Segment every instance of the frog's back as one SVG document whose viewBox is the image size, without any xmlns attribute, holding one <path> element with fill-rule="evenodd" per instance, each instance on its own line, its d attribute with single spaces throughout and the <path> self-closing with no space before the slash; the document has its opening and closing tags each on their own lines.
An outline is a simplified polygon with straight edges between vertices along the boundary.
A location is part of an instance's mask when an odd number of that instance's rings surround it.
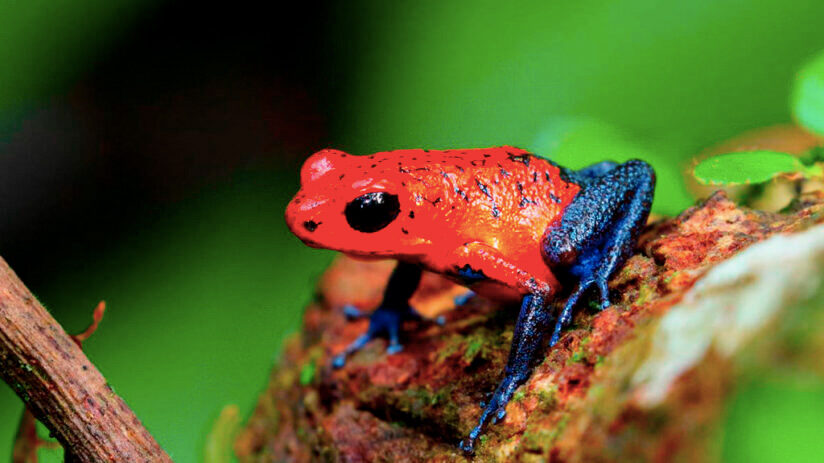
<svg viewBox="0 0 824 463">
<path fill-rule="evenodd" d="M 468 243 L 478 242 L 492 247 L 530 273 L 540 277 L 549 270 L 542 258 L 541 241 L 547 228 L 560 219 L 579 190 L 579 186 L 567 180 L 561 168 L 550 161 L 518 148 L 504 147 L 459 150 L 402 150 L 376 153 L 367 157 L 369 171 L 376 178 L 390 178 L 408 192 L 412 209 L 405 227 L 409 234 L 429 244 L 424 258 L 419 262 L 431 270 L 440 271 L 438 256 L 445 256 Z"/>
<path fill-rule="evenodd" d="M 375 153 L 373 160 L 380 169 L 391 169 L 404 178 L 404 187 L 414 195 L 416 206 L 416 216 L 431 222 L 433 229 L 443 229 L 445 224 L 450 224 L 450 231 L 458 241 L 483 241 L 496 246 L 502 251 L 518 253 L 516 249 L 505 249 L 529 242 L 538 243 L 546 228 L 560 217 L 579 189 L 578 185 L 568 181 L 559 167 L 550 161 L 518 148 L 502 147 L 460 150 L 403 150 Z"/>
</svg>

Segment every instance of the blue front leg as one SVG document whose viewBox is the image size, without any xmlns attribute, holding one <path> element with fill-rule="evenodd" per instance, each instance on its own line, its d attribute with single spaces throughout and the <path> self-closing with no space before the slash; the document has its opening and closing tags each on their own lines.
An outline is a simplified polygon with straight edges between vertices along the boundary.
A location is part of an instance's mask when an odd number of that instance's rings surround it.
<svg viewBox="0 0 824 463">
<path fill-rule="evenodd" d="M 397 265 L 392 274 L 385 290 L 383 300 L 378 308 L 369 316 L 370 320 L 368 331 L 353 342 L 341 353 L 335 356 L 332 361 L 333 368 L 342 368 L 345 364 L 347 357 L 362 349 L 369 342 L 379 336 L 386 336 L 389 341 L 387 348 L 387 353 L 392 354 L 399 352 L 403 349 L 400 339 L 400 333 L 403 322 L 407 320 L 425 320 L 409 304 L 409 300 L 419 285 L 422 271 L 418 266 L 402 262 Z M 362 316 L 353 306 L 346 306 L 343 311 L 348 317 L 355 318 Z"/>
</svg>

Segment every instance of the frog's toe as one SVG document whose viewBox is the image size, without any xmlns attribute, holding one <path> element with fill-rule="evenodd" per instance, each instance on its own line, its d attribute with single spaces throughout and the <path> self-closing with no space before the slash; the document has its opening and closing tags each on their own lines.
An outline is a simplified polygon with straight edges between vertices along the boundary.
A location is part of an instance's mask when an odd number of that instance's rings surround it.
<svg viewBox="0 0 824 463">
<path fill-rule="evenodd" d="M 495 417 L 492 422 L 493 422 L 493 424 L 497 423 L 498 421 L 502 421 L 506 416 L 506 409 L 504 408 L 500 408 L 502 409 L 499 409 Z"/>
<path fill-rule="evenodd" d="M 375 337 L 372 333 L 369 332 L 358 337 L 357 339 L 347 346 L 343 352 L 333 357 L 332 364 L 333 368 L 337 369 L 341 368 L 345 365 L 347 357 L 362 349 L 366 344 Z"/>
<path fill-rule="evenodd" d="M 421 321 L 425 323 L 432 324 L 439 326 L 443 326 L 446 324 L 446 320 L 445 316 L 441 315 L 434 317 L 421 317 L 420 320 Z"/>
<path fill-rule="evenodd" d="M 393 344 L 395 345 L 390 344 L 386 349 L 387 354 L 392 355 L 396 354 L 402 351 L 403 351 L 403 345 L 399 344 Z"/>
<path fill-rule="evenodd" d="M 474 439 L 470 439 L 469 438 L 462 440 L 458 445 L 459 449 L 465 453 L 465 454 L 470 455 L 474 454 Z"/>
<path fill-rule="evenodd" d="M 333 368 L 338 369 L 342 368 L 345 364 L 346 362 L 346 358 L 345 354 L 339 354 L 335 356 L 334 355 L 332 362 L 332 364 Z"/>
<path fill-rule="evenodd" d="M 453 300 L 456 307 L 462 306 L 468 303 L 476 294 L 471 290 L 466 292 L 459 295 L 455 296 Z"/>
<path fill-rule="evenodd" d="M 396 324 L 387 327 L 389 335 L 389 343 L 386 349 L 387 355 L 392 355 L 400 352 L 403 350 L 403 346 L 400 342 L 399 338 L 400 324 Z"/>
<path fill-rule="evenodd" d="M 363 348 L 371 341 L 377 337 L 386 336 L 390 342 L 387 348 L 387 353 L 392 354 L 400 352 L 403 348 L 399 341 L 401 325 L 404 319 L 413 318 L 411 308 L 406 308 L 399 310 L 382 306 L 375 310 L 369 317 L 369 326 L 366 333 L 362 335 L 345 348 L 343 352 L 334 357 L 332 363 L 333 367 L 338 368 L 344 366 L 347 358 Z M 344 307 L 344 313 L 350 312 L 354 315 L 354 311 L 361 313 L 357 309 Z"/>
<path fill-rule="evenodd" d="M 497 410 L 494 414 L 491 419 L 491 424 L 496 424 L 501 421 L 505 418 L 507 414 L 506 411 L 506 404 L 502 404 Z"/>
<path fill-rule="evenodd" d="M 366 315 L 360 310 L 352 304 L 348 304 L 342 307 L 342 311 L 347 319 L 352 320 L 360 318 L 364 318 Z"/>
<path fill-rule="evenodd" d="M 605 279 L 598 281 L 597 285 L 599 290 L 599 300 L 600 310 L 603 310 L 607 308 L 611 305 L 609 294 L 608 281 Z"/>
<path fill-rule="evenodd" d="M 483 411 L 477 425 L 472 430 L 466 439 L 462 440 L 459 446 L 465 453 L 470 454 L 474 451 L 474 443 L 480 436 L 489 421 L 493 424 L 504 419 L 506 415 L 506 407 L 519 383 L 523 378 L 517 375 L 507 374 L 501 383 L 492 395 L 488 402 L 482 404 Z"/>
</svg>

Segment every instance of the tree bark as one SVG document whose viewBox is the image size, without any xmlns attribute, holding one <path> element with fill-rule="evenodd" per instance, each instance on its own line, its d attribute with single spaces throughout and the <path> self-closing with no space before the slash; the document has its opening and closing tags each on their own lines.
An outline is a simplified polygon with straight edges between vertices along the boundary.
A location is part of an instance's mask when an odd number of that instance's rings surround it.
<svg viewBox="0 0 824 463">
<path fill-rule="evenodd" d="M 78 345 L 34 297 L 4 260 L 0 257 L 0 377 L 9 384 L 32 412 L 51 432 L 75 462 L 171 462 L 170 458 L 156 442 L 123 400 L 115 394 L 102 375 L 84 354 Z"/>
</svg>

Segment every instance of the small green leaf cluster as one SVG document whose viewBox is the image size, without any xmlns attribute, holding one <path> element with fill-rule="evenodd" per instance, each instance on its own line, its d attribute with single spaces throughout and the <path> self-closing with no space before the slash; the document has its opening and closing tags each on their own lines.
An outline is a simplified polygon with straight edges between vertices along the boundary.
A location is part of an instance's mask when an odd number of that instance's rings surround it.
<svg viewBox="0 0 824 463">
<path fill-rule="evenodd" d="M 693 171 L 694 177 L 703 184 L 716 185 L 734 185 L 763 183 L 783 174 L 800 174 L 806 178 L 820 178 L 822 174 L 821 165 L 816 162 L 816 156 L 809 154 L 800 158 L 788 153 L 764 150 L 755 150 L 722 154 L 708 158 L 696 165 Z"/>
<path fill-rule="evenodd" d="M 823 178 L 822 166 L 824 162 L 824 146 L 817 146 L 799 157 L 784 152 L 761 150 L 736 152 L 717 155 L 703 160 L 694 167 L 693 175 L 700 183 L 712 185 L 751 185 L 767 182 L 779 176 L 796 176 L 796 178 Z M 812 133 L 824 136 L 824 51 L 815 57 L 802 68 L 797 75 L 791 100 L 792 112 L 797 123 Z"/>
</svg>

